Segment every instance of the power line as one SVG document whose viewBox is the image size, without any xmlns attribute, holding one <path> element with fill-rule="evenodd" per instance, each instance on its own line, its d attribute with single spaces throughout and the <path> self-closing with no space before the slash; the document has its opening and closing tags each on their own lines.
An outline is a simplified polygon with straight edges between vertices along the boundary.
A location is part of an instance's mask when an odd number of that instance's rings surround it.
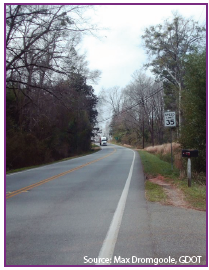
<svg viewBox="0 0 209 270">
<path fill-rule="evenodd" d="M 199 22 L 203 12 L 205 9 L 205 7 L 203 7 L 203 9 L 199 18 L 198 21 Z"/>
<path fill-rule="evenodd" d="M 146 97 L 142 100 L 141 100 L 137 103 L 123 110 L 119 113 L 114 115 L 114 116 L 118 116 L 118 115 L 128 111 L 129 110 L 130 110 L 139 105 L 142 104 L 150 98 L 156 94 L 163 90 L 163 88 L 160 88 L 160 89 L 153 93 L 149 96 Z M 113 116 L 109 117 L 103 120 L 97 122 L 99 123 L 104 122 L 112 118 L 112 117 Z"/>
</svg>

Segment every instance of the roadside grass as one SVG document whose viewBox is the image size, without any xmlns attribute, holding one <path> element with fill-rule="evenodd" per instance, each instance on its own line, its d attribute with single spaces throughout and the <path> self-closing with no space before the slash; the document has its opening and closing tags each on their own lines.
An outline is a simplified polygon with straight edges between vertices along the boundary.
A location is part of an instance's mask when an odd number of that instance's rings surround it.
<svg viewBox="0 0 209 270">
<path fill-rule="evenodd" d="M 140 150 L 139 152 L 143 166 L 145 175 L 149 179 L 153 177 L 157 177 L 159 175 L 165 176 L 165 180 L 174 185 L 181 190 L 182 190 L 185 196 L 185 199 L 192 208 L 204 211 L 206 210 L 206 186 L 202 184 L 194 178 L 192 181 L 192 186 L 188 187 L 187 178 L 180 179 L 180 171 L 174 167 L 174 169 L 171 168 L 171 164 L 167 162 L 160 159 L 159 156 L 149 153 L 144 150 Z M 146 181 L 145 184 L 146 197 L 149 201 L 156 202 L 161 202 L 166 200 L 166 195 L 162 187 L 159 188 L 159 185 Z"/>
<path fill-rule="evenodd" d="M 179 172 L 175 167 L 172 171 L 171 164 L 167 162 L 162 160 L 157 156 L 153 154 L 151 154 L 143 150 L 139 150 L 139 152 L 142 162 L 144 170 L 144 173 L 147 175 L 155 177 L 160 174 L 161 175 L 165 177 L 175 177 L 175 178 L 179 176 Z"/>
<path fill-rule="evenodd" d="M 22 171 L 31 169 L 40 167 L 56 163 L 69 160 L 92 154 L 100 150 L 101 149 L 98 145 L 92 144 L 91 150 L 87 152 L 83 153 L 82 153 L 79 155 L 72 156 L 70 157 L 55 161 L 48 163 L 32 166 L 20 168 L 12 170 L 10 170 L 6 171 L 6 174 L 8 174 Z"/>
<path fill-rule="evenodd" d="M 193 180 L 192 183 L 192 187 L 188 188 L 187 179 L 182 180 L 175 181 L 177 182 L 175 184 L 184 192 L 186 201 L 194 208 L 199 210 L 206 211 L 206 186 L 198 183 Z"/>
<path fill-rule="evenodd" d="M 154 202 L 158 202 L 165 203 L 165 202 L 167 198 L 167 196 L 164 191 L 162 186 L 160 186 L 157 184 L 147 181 L 145 183 L 146 197 L 149 201 Z"/>
<path fill-rule="evenodd" d="M 101 149 L 99 145 L 93 144 L 92 143 L 91 150 L 91 151 L 94 150 L 92 151 L 96 150 L 100 150 Z"/>
</svg>

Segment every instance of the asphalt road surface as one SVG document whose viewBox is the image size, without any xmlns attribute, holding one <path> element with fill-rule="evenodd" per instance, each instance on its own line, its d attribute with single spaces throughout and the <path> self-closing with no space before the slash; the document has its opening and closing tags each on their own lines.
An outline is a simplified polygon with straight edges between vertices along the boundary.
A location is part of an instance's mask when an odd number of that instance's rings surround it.
<svg viewBox="0 0 209 270">
<path fill-rule="evenodd" d="M 201 256 L 201 265 L 206 263 L 205 248 L 205 213 L 191 210 L 190 212 L 184 209 L 176 209 L 149 203 L 145 200 L 144 185 L 144 177 L 139 155 L 136 151 L 110 144 L 94 154 L 17 173 L 8 175 L 6 181 L 6 256 L 5 265 L 58 265 L 62 266 L 79 265 L 142 265 L 146 264 L 155 265 L 159 262 L 163 264 L 180 264 L 176 256 Z M 171 225 L 172 228 L 174 217 L 177 226 L 187 226 L 189 222 L 197 221 L 194 231 L 195 235 L 191 240 L 184 241 L 183 252 L 178 251 L 178 239 L 182 240 L 182 235 L 187 236 L 188 231 L 183 230 L 179 233 L 176 227 L 172 230 L 172 236 L 168 232 Z M 198 241 L 198 246 L 192 254 L 192 245 Z M 160 220 L 156 221 L 161 216 Z"/>
</svg>

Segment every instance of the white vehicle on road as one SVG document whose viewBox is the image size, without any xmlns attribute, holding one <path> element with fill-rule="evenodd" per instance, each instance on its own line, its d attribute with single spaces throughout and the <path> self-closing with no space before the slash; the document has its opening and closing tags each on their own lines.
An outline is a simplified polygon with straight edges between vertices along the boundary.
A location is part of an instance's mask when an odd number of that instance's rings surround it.
<svg viewBox="0 0 209 270">
<path fill-rule="evenodd" d="M 103 146 L 107 146 L 107 138 L 105 137 L 101 137 L 100 140 L 100 145 Z"/>
</svg>

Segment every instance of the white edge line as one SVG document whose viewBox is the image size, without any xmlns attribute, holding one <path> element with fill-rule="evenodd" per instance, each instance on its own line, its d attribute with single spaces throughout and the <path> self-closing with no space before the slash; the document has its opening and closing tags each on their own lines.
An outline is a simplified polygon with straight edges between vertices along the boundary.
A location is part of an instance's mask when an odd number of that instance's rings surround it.
<svg viewBox="0 0 209 270">
<path fill-rule="evenodd" d="M 117 240 L 118 234 L 122 219 L 125 207 L 127 197 L 131 180 L 132 176 L 134 163 L 135 159 L 135 152 L 132 150 L 130 150 L 134 152 L 133 160 L 130 169 L 128 177 L 119 201 L 108 231 L 99 254 L 96 265 L 103 265 L 103 264 L 107 265 L 111 264 L 111 262 L 115 246 Z M 103 263 L 106 259 L 107 263 Z"/>
</svg>

